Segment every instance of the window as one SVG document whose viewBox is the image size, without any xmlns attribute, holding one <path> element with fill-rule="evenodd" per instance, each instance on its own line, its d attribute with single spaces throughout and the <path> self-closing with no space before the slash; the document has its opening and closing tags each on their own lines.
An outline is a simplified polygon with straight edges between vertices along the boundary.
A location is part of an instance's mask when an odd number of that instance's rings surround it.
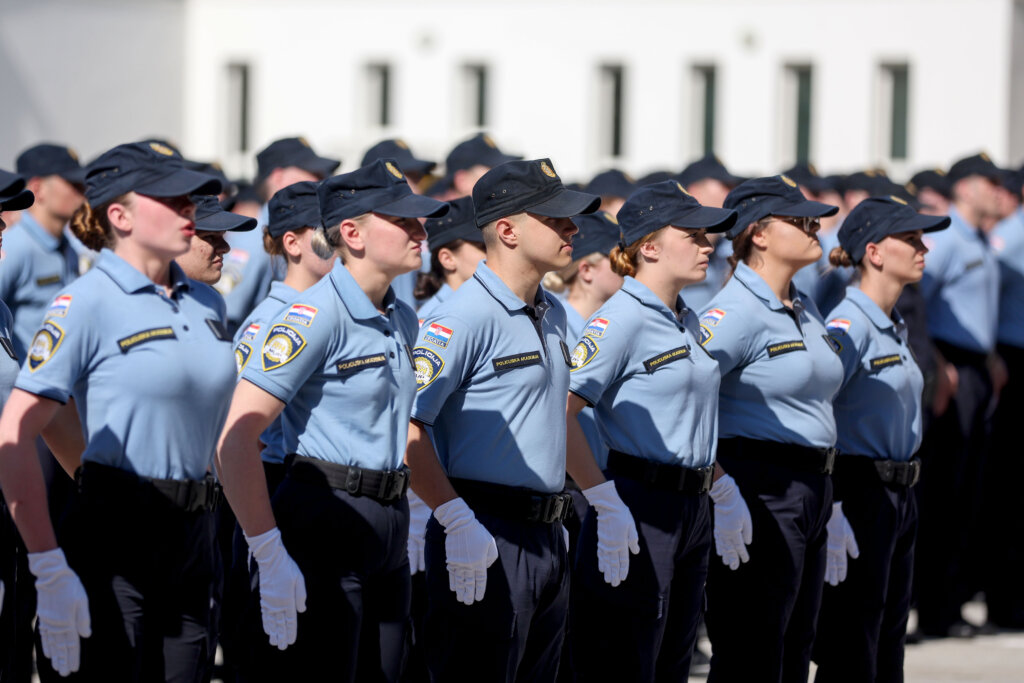
<svg viewBox="0 0 1024 683">
<path fill-rule="evenodd" d="M 487 101 L 488 97 L 488 70 L 486 66 L 478 64 L 469 64 L 462 67 L 463 96 L 464 110 L 463 117 L 467 127 L 472 128 L 485 128 L 489 125 Z"/>
<path fill-rule="evenodd" d="M 883 64 L 880 71 L 879 104 L 879 151 L 882 160 L 907 160 L 908 154 L 909 67 L 906 63 L 900 64 Z"/>
<path fill-rule="evenodd" d="M 391 84 L 392 77 L 390 64 L 370 64 L 367 68 L 367 90 L 368 122 L 372 125 L 384 127 L 391 125 Z"/>
<path fill-rule="evenodd" d="M 782 155 L 784 164 L 799 163 L 809 163 L 812 154 L 813 70 L 809 64 L 787 65 L 784 73 L 782 103 L 782 137 L 783 144 Z"/>
<path fill-rule="evenodd" d="M 248 64 L 240 63 L 230 63 L 228 67 L 228 105 L 227 138 L 230 152 L 245 152 L 249 151 L 250 137 L 250 68 Z"/>
<path fill-rule="evenodd" d="M 598 110 L 600 118 L 600 141 L 599 148 L 606 157 L 622 157 L 624 152 L 624 68 L 620 65 L 605 65 L 600 68 L 600 76 Z"/>
<path fill-rule="evenodd" d="M 692 150 L 700 150 L 703 155 L 712 154 L 715 148 L 716 90 L 716 68 L 712 65 L 697 65 L 692 68 L 692 122 L 693 120 Z"/>
</svg>

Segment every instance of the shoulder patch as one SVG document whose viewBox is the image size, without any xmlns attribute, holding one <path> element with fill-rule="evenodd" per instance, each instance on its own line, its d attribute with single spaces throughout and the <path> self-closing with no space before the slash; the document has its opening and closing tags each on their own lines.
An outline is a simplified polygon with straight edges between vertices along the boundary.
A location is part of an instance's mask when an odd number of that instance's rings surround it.
<svg viewBox="0 0 1024 683">
<path fill-rule="evenodd" d="M 714 335 L 708 326 L 702 323 L 699 326 L 700 334 L 699 343 L 702 347 L 706 346 L 707 342 L 711 340 Z"/>
<path fill-rule="evenodd" d="M 237 373 L 240 374 L 246 366 L 252 354 L 253 349 L 247 342 L 240 342 L 236 347 L 234 351 Z"/>
<path fill-rule="evenodd" d="M 574 349 L 571 358 L 571 371 L 575 371 L 585 366 L 596 356 L 600 349 L 597 343 L 590 337 L 584 336 L 579 342 Z"/>
<path fill-rule="evenodd" d="M 440 374 L 444 366 L 444 361 L 438 354 L 431 350 L 424 347 L 416 347 L 413 351 L 413 360 L 418 391 L 430 385 Z"/>
<path fill-rule="evenodd" d="M 583 336 L 588 336 L 592 338 L 602 338 L 610 322 L 608 319 L 602 318 L 593 318 L 583 331 Z"/>
<path fill-rule="evenodd" d="M 132 348 L 139 345 L 155 341 L 166 339 L 176 339 L 176 335 L 172 327 L 167 327 L 153 328 L 138 332 L 118 340 L 118 345 L 122 353 L 126 353 Z"/>
<path fill-rule="evenodd" d="M 241 337 L 241 341 L 254 341 L 256 338 L 261 328 L 261 325 L 257 323 L 251 323 L 245 329 Z"/>
<path fill-rule="evenodd" d="M 852 322 L 848 319 L 836 318 L 829 321 L 826 325 L 826 329 L 830 332 L 839 332 L 844 334 L 848 333 Z"/>
<path fill-rule="evenodd" d="M 667 351 L 642 362 L 647 373 L 652 373 L 666 364 L 687 358 L 690 354 L 690 350 L 689 346 L 683 346 Z"/>
<path fill-rule="evenodd" d="M 797 351 L 807 350 L 805 344 L 802 340 L 793 340 L 766 345 L 766 349 L 770 358 Z"/>
<path fill-rule="evenodd" d="M 306 340 L 295 328 L 284 324 L 277 324 L 270 328 L 262 349 L 262 366 L 264 371 L 274 370 L 286 364 L 295 358 L 303 349 L 306 345 Z"/>
<path fill-rule="evenodd" d="M 29 349 L 27 361 L 30 371 L 34 371 L 46 363 L 57 351 L 64 337 L 64 330 L 54 322 L 47 320 L 36 334 Z"/>
<path fill-rule="evenodd" d="M 70 307 L 72 300 L 72 295 L 60 295 L 52 302 L 44 317 L 65 317 Z"/>
<path fill-rule="evenodd" d="M 441 348 L 446 348 L 453 334 L 453 330 L 437 323 L 431 323 L 428 327 L 422 340 Z"/>
<path fill-rule="evenodd" d="M 310 326 L 317 315 L 318 309 L 315 307 L 303 304 L 293 304 L 284 316 L 284 322 L 300 324 L 306 327 Z"/>
<path fill-rule="evenodd" d="M 715 308 L 706 311 L 700 320 L 701 323 L 711 327 L 717 326 L 727 313 L 724 310 Z"/>
</svg>

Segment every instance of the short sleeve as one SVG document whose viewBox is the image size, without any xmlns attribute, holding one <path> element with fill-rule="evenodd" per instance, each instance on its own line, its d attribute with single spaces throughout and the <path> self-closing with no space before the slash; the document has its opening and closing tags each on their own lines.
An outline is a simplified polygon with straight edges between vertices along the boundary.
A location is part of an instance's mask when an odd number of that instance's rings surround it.
<svg viewBox="0 0 1024 683">
<path fill-rule="evenodd" d="M 412 410 L 412 418 L 431 426 L 450 395 L 462 386 L 474 365 L 476 350 L 475 340 L 472 335 L 479 332 L 457 317 L 449 314 L 425 322 L 419 330 L 413 356 L 417 385 L 417 391 Z"/>
<path fill-rule="evenodd" d="M 700 343 L 718 363 L 721 375 L 724 376 L 737 367 L 745 364 L 749 361 L 750 337 L 751 324 L 756 325 L 756 321 L 745 321 L 742 312 L 727 305 L 719 306 L 714 305 L 701 314 L 699 322 Z"/>
<path fill-rule="evenodd" d="M 91 360 L 98 350 L 98 337 L 93 329 L 102 326 L 102 321 L 85 301 L 76 301 L 82 295 L 61 294 L 51 303 L 43 322 L 33 338 L 27 353 L 27 357 L 15 383 L 16 388 L 63 403 L 72 395 L 74 387 L 88 367 Z"/>
<path fill-rule="evenodd" d="M 242 341 L 235 347 L 236 363 L 240 365 L 241 378 L 247 380 L 285 403 L 289 402 L 310 377 L 322 370 L 331 342 L 343 333 L 337 326 L 335 318 L 321 312 L 307 327 L 300 322 L 286 321 L 284 315 L 277 315 L 261 329 L 243 363 L 240 351 L 246 342 Z"/>
<path fill-rule="evenodd" d="M 596 405 L 608 388 L 621 377 L 627 361 L 626 355 L 629 345 L 628 328 L 613 316 L 606 315 L 599 311 L 584 327 L 585 334 L 578 340 L 572 352 L 572 366 L 570 372 L 570 391 L 578 395 L 592 405 Z"/>
</svg>

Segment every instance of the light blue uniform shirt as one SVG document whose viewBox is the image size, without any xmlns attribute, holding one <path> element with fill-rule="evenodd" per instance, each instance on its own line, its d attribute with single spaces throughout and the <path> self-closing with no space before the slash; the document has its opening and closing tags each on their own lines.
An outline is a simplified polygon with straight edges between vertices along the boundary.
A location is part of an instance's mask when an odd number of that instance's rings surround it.
<svg viewBox="0 0 1024 683">
<path fill-rule="evenodd" d="M 570 390 L 593 405 L 601 435 L 612 449 L 649 460 L 692 468 L 704 467 L 714 462 L 717 443 L 717 408 L 720 379 L 718 364 L 699 344 L 700 334 L 697 317 L 685 305 L 681 296 L 676 302 L 677 316 L 647 287 L 631 277 L 626 277 L 622 288 L 608 300 L 589 322 L 574 351 Z"/>
<path fill-rule="evenodd" d="M 263 236 L 269 217 L 267 205 L 263 204 L 260 210 L 256 229 L 244 232 L 226 232 L 224 236 L 231 248 L 224 258 L 221 278 L 215 286 L 225 299 L 229 326 L 233 329 L 248 317 L 258 303 L 266 297 L 273 281 L 283 279 L 286 268 L 283 259 L 271 257 L 264 247 Z"/>
<path fill-rule="evenodd" d="M 94 268 L 66 288 L 51 304 L 16 382 L 16 388 L 64 403 L 74 396 L 87 441 L 82 462 L 95 462 L 153 478 L 202 480 L 209 468 L 232 395 L 234 370 L 229 336 L 223 326 L 224 305 L 220 296 L 207 285 L 187 279 L 175 262 L 170 267 L 173 297 L 110 250 L 104 249 Z"/>
<path fill-rule="evenodd" d="M 907 462 L 919 448 L 922 438 L 922 407 L 923 376 L 908 344 L 906 326 L 900 314 L 894 310 L 891 320 L 860 288 L 848 287 L 846 297 L 830 314 L 826 327 L 839 346 L 844 372 L 843 385 L 833 404 L 838 433 L 837 447 L 841 453 Z"/>
<path fill-rule="evenodd" d="M 254 349 L 263 339 L 261 332 L 265 332 L 267 323 L 275 317 L 295 298 L 299 295 L 298 291 L 280 281 L 276 281 L 271 284 L 269 296 L 262 301 L 239 327 L 234 336 L 236 366 L 239 374 L 252 355 Z M 283 442 L 282 417 L 278 416 L 264 431 L 260 436 L 260 441 L 265 445 L 260 455 L 263 461 L 273 463 L 283 463 L 286 455 Z"/>
<path fill-rule="evenodd" d="M 541 287 L 532 306 L 519 299 L 483 261 L 472 278 L 465 282 L 431 318 L 424 320 L 415 351 L 418 389 L 412 417 L 431 427 L 438 457 L 448 476 L 554 493 L 563 490 L 565 474 L 565 408 L 569 382 L 569 351 L 565 342 L 566 322 L 563 306 Z"/>
<path fill-rule="evenodd" d="M 57 295 L 78 276 L 78 257 L 67 239 L 53 237 L 25 210 L 19 222 L 4 234 L 3 243 L 4 258 L 0 267 L 0 297 L 8 306 L 14 318 L 14 342 L 16 355 L 23 360 L 33 337 L 42 322 L 47 308 Z"/>
<path fill-rule="evenodd" d="M 339 464 L 378 470 L 393 470 L 402 464 L 407 438 L 410 411 L 417 384 L 410 349 L 418 329 L 415 314 L 409 306 L 396 300 L 390 287 L 384 301 L 386 314 L 378 311 L 339 259 L 329 274 L 297 297 L 259 331 L 261 343 L 244 365 L 241 376 L 286 404 L 282 413 L 283 447 L 288 452 Z"/>
<path fill-rule="evenodd" d="M 1024 210 L 1019 209 L 997 225 L 989 238 L 989 242 L 999 262 L 1000 277 L 999 314 L 997 332 L 997 342 L 1024 349 Z"/>
<path fill-rule="evenodd" d="M 6 402 L 14 385 L 17 376 L 19 372 L 19 363 L 14 351 L 13 338 L 13 317 L 5 304 L 0 300 L 0 348 L 0 387 L 0 411 Z"/>
<path fill-rule="evenodd" d="M 420 322 L 435 314 L 438 309 L 455 291 L 446 283 L 431 297 L 422 303 L 418 310 L 418 318 Z"/>
<path fill-rule="evenodd" d="M 999 313 L 999 268 L 994 254 L 977 233 L 954 208 L 950 212 L 951 223 L 950 228 L 925 235 L 924 241 L 929 250 L 920 289 L 927 302 L 928 327 L 932 337 L 969 351 L 984 354 L 994 350 Z"/>
<path fill-rule="evenodd" d="M 795 288 L 791 289 L 792 309 L 785 308 L 764 280 L 744 263 L 739 263 L 733 276 L 702 314 L 700 320 L 703 345 L 718 362 L 722 376 L 719 405 L 719 438 L 739 437 L 822 448 L 833 447 L 836 441 L 836 426 L 831 405 L 843 378 L 842 364 L 814 304 Z"/>
<path fill-rule="evenodd" d="M 600 434 L 592 406 L 587 406 L 582 409 L 578 416 L 579 423 L 596 462 L 600 469 L 605 469 L 607 463 L 608 449 Z M 566 343 L 571 348 L 575 347 L 583 335 L 583 331 L 587 322 L 576 310 L 572 305 L 566 302 L 562 304 L 566 314 L 567 322 Z"/>
</svg>

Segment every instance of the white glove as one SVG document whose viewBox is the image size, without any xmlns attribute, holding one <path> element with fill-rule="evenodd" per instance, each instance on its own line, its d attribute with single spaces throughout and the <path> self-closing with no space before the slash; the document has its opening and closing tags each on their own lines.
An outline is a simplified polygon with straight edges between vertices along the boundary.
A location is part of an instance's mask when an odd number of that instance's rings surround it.
<svg viewBox="0 0 1024 683">
<path fill-rule="evenodd" d="M 434 515 L 446 531 L 445 552 L 451 590 L 456 593 L 457 600 L 467 605 L 483 599 L 486 587 L 487 569 L 499 558 L 495 539 L 478 520 L 462 498 L 458 497 L 439 506 L 434 511 Z"/>
<path fill-rule="evenodd" d="M 836 586 L 846 579 L 848 566 L 847 552 L 851 558 L 856 559 L 859 555 L 859 549 L 852 529 L 842 510 L 842 502 L 833 503 L 831 518 L 827 525 L 827 561 L 825 579 L 831 586 Z"/>
<path fill-rule="evenodd" d="M 626 579 L 629 568 L 629 553 L 639 554 L 639 536 L 630 511 L 618 495 L 613 482 L 609 480 L 601 484 L 581 491 L 589 504 L 593 506 L 597 513 L 597 545 L 598 569 L 604 576 L 605 581 L 614 587 Z"/>
<path fill-rule="evenodd" d="M 746 546 L 752 543 L 752 519 L 748 508 L 733 478 L 726 474 L 715 482 L 709 492 L 714 504 L 714 537 L 717 553 L 725 564 L 733 570 L 739 569 L 740 563 L 750 561 Z"/>
<path fill-rule="evenodd" d="M 68 566 L 63 552 L 59 547 L 50 551 L 28 554 L 29 569 L 36 578 L 38 628 L 44 655 L 51 660 L 52 666 L 62 677 L 79 670 L 80 662 L 80 639 L 91 636 L 91 629 L 87 595 L 79 578 Z"/>
<path fill-rule="evenodd" d="M 275 527 L 268 531 L 253 537 L 245 536 L 250 551 L 257 562 L 259 578 L 260 604 L 264 631 L 269 637 L 270 644 L 283 650 L 295 642 L 297 635 L 297 614 L 306 610 L 306 589 L 303 576 L 299 568 L 284 548 L 279 529 Z"/>
<path fill-rule="evenodd" d="M 421 498 L 410 489 L 408 493 L 408 499 L 410 514 L 410 520 L 407 549 L 411 575 L 421 571 L 425 571 L 425 536 L 427 523 L 431 514 L 431 509 Z"/>
</svg>

